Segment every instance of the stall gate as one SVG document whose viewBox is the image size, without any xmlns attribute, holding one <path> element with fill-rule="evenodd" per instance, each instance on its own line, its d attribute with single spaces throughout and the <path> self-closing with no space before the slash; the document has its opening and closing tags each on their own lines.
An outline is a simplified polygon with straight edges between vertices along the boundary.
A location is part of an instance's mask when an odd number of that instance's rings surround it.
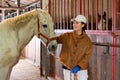
<svg viewBox="0 0 120 80">
<path fill-rule="evenodd" d="M 72 28 L 72 24 L 70 20 L 72 18 L 79 14 L 82 14 L 86 16 L 88 21 L 87 24 L 86 31 L 93 43 L 93 48 L 94 46 L 93 52 L 89 65 L 89 80 L 120 80 L 120 40 L 120 0 L 49 0 L 48 9 L 49 7 L 49 12 L 53 18 L 55 25 L 55 29 L 57 33 L 58 30 L 58 32 L 62 30 L 71 30 Z M 58 70 L 62 69 L 58 67 L 59 64 L 56 62 L 55 68 L 57 68 L 54 71 L 57 76 L 62 77 L 62 72 L 61 74 Z M 56 54 L 56 55 L 61 51 L 57 49 Z M 52 64 L 51 62 L 50 64 Z"/>
</svg>

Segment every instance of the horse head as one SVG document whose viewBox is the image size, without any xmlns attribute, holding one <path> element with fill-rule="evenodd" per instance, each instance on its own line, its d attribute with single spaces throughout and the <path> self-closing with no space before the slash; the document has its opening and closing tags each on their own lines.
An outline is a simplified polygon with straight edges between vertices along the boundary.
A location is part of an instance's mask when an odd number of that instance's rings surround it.
<svg viewBox="0 0 120 80">
<path fill-rule="evenodd" d="M 41 38 L 41 39 L 46 46 L 47 46 L 49 51 L 54 51 L 56 49 L 57 45 L 57 44 L 56 40 L 50 41 L 49 43 L 49 39 L 55 36 L 54 31 L 54 25 L 51 17 L 47 11 L 41 10 L 37 10 L 38 12 L 38 14 L 37 23 L 38 21 L 37 26 L 38 24 L 37 33 L 38 37 Z"/>
<path fill-rule="evenodd" d="M 101 30 L 112 30 L 112 18 L 110 18 L 106 19 L 106 15 L 107 17 L 105 10 L 103 14 L 104 15 L 100 15 L 98 12 L 98 29 Z M 105 24 L 109 23 L 108 24 L 108 25 Z"/>
</svg>

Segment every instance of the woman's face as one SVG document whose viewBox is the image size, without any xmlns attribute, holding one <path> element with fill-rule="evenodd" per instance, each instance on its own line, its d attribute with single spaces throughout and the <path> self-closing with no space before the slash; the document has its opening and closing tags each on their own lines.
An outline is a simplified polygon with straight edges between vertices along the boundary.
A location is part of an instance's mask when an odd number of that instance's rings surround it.
<svg viewBox="0 0 120 80">
<path fill-rule="evenodd" d="M 73 30 L 76 31 L 81 31 L 84 26 L 85 25 L 80 22 L 74 21 L 73 22 Z"/>
</svg>

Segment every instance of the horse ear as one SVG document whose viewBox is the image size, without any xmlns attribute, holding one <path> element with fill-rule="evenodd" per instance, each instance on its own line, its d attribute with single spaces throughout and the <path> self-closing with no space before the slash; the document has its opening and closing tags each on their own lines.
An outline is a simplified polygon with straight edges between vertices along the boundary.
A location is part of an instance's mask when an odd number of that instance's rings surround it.
<svg viewBox="0 0 120 80">
<path fill-rule="evenodd" d="M 106 12 L 104 10 L 103 18 L 106 19 Z"/>
<path fill-rule="evenodd" d="M 98 12 L 97 17 L 98 17 L 97 21 L 99 22 L 101 18 L 101 16 Z"/>
<path fill-rule="evenodd" d="M 103 16 L 106 16 L 106 13 L 105 10 Z"/>
<path fill-rule="evenodd" d="M 99 13 L 97 14 L 98 16 L 99 19 L 101 17 Z"/>
</svg>

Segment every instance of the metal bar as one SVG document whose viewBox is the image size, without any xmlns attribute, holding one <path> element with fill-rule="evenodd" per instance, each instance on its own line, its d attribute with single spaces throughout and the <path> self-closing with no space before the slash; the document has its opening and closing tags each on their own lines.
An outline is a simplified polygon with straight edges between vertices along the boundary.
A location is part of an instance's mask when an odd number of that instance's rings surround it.
<svg viewBox="0 0 120 80">
<path fill-rule="evenodd" d="M 66 16 L 67 16 L 66 14 L 67 10 L 66 12 L 66 7 L 67 3 L 66 5 L 65 2 L 67 0 L 64 0 L 64 29 L 66 29 Z"/>
<path fill-rule="evenodd" d="M 109 0 L 105 0 L 107 1 L 106 4 L 107 8 L 106 6 L 106 29 L 107 31 L 109 26 L 108 25 L 109 13 L 109 9 L 108 11 L 109 7 Z"/>
<path fill-rule="evenodd" d="M 89 0 L 87 2 L 87 18 L 88 20 L 87 25 L 87 29 L 88 31 L 90 27 L 89 22 L 90 24 L 89 19 Z"/>
<path fill-rule="evenodd" d="M 56 6 L 57 2 L 56 4 L 57 0 L 54 0 L 54 22 L 56 22 L 56 25 L 58 28 L 57 23 L 58 25 L 57 18 L 57 13 L 56 15 L 57 12 L 57 8 L 56 10 L 57 6 L 57 4 Z"/>
<path fill-rule="evenodd" d="M 49 0 L 48 5 L 49 6 L 48 9 L 49 13 L 52 14 L 51 11 L 52 10 L 51 7 L 51 0 Z M 41 0 L 41 1 L 42 1 L 43 0 Z"/>
<path fill-rule="evenodd" d="M 92 29 L 92 31 L 94 26 L 93 25 L 94 20 L 93 22 L 94 12 L 94 0 L 92 0 L 92 6 L 91 17 L 91 23 Z"/>
<path fill-rule="evenodd" d="M 65 5 L 66 3 L 65 8 L 66 12 L 65 17 L 66 22 L 65 20 L 66 23 L 65 24 L 67 30 L 69 28 L 68 23 L 69 25 L 68 20 L 68 15 L 69 17 L 68 11 L 69 11 L 67 2 L 69 1 L 67 0 L 65 0 Z"/>
<path fill-rule="evenodd" d="M 116 45 L 115 47 L 116 43 L 116 37 L 113 37 L 113 42 L 112 55 L 112 80 L 116 80 Z"/>
<path fill-rule="evenodd" d="M 83 6 L 82 4 L 83 8 L 83 13 L 85 16 L 85 0 L 83 0 Z"/>
<path fill-rule="evenodd" d="M 74 13 L 73 14 L 75 18 L 76 14 L 75 16 L 76 11 L 76 7 L 74 6 L 76 6 L 75 2 L 77 1 L 74 0 L 73 2 L 74 10 L 73 8 L 74 12 L 73 10 Z"/>
<path fill-rule="evenodd" d="M 72 13 L 72 1 L 71 0 L 67 0 L 69 1 L 69 15 L 70 15 L 69 19 L 72 18 L 73 18 Z M 70 29 L 72 29 L 72 25 L 70 20 L 69 23 L 70 21 Z"/>
<path fill-rule="evenodd" d="M 93 45 L 103 46 L 110 47 L 120 47 L 120 45 L 116 45 L 109 43 L 102 43 L 92 42 Z"/>
<path fill-rule="evenodd" d="M 82 0 L 80 0 L 79 3 L 79 13 L 82 14 Z"/>
<path fill-rule="evenodd" d="M 60 29 L 60 16 L 59 18 L 60 12 L 60 7 L 59 0 L 57 0 L 57 4 L 56 2 L 57 8 L 57 12 L 56 10 L 57 14 L 57 19 L 56 23 L 57 25 L 57 29 Z"/>
<path fill-rule="evenodd" d="M 82 0 L 79 0 L 79 14 L 83 13 L 82 12 Z"/>
<path fill-rule="evenodd" d="M 102 24 L 101 22 L 102 26 L 102 31 L 104 29 L 103 24 L 103 0 L 101 0 L 102 7 L 101 8 L 101 16 Z"/>
<path fill-rule="evenodd" d="M 62 11 L 61 9 L 62 13 L 61 11 L 62 15 L 62 29 L 64 29 L 64 0 L 60 0 L 62 1 L 61 4 L 62 2 L 61 6 L 62 4 L 61 8 L 62 6 Z"/>
<path fill-rule="evenodd" d="M 63 29 L 66 29 L 65 22 L 65 11 L 66 13 L 65 8 L 65 0 L 63 0 Z"/>
<path fill-rule="evenodd" d="M 70 0 L 66 0 L 68 1 L 65 3 L 69 3 L 67 5 L 67 9 L 68 13 L 67 11 L 68 18 L 67 16 L 68 25 L 67 23 L 68 28 L 66 29 L 71 29 L 71 21 L 70 17 L 71 19 L 70 13 L 69 4 Z"/>
<path fill-rule="evenodd" d="M 52 12 L 54 21 L 55 23 L 55 0 L 53 0 L 53 14 Z"/>
<path fill-rule="evenodd" d="M 60 30 L 60 16 L 59 18 L 60 12 L 60 7 L 59 0 L 57 0 L 57 6 L 58 4 L 57 9 L 57 22 L 56 22 L 58 27 L 57 30 L 59 28 Z"/>
<path fill-rule="evenodd" d="M 116 80 L 116 47 L 113 47 L 112 52 L 112 56 L 113 54 L 112 59 L 112 80 Z M 113 17 L 112 24 L 113 30 L 111 31 L 115 32 L 116 30 L 116 11 L 117 13 L 116 8 L 117 0 L 112 0 L 112 19 Z M 115 46 L 116 45 L 116 41 L 117 41 L 115 36 L 113 36 L 113 45 Z"/>
<path fill-rule="evenodd" d="M 58 0 L 60 1 L 60 17 L 59 15 L 60 19 L 60 29 L 63 29 L 61 28 L 62 24 L 62 0 Z"/>
<path fill-rule="evenodd" d="M 98 30 L 98 0 L 96 0 L 96 30 Z"/>
<path fill-rule="evenodd" d="M 87 34 L 91 34 L 98 35 L 103 35 L 112 36 L 116 35 L 111 31 L 107 31 L 97 30 L 86 30 Z"/>
</svg>

